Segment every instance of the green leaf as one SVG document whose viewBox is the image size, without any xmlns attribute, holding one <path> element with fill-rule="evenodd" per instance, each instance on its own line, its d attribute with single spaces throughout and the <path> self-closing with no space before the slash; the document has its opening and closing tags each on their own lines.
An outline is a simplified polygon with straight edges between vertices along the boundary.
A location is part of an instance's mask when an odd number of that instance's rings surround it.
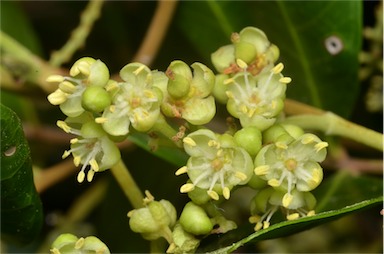
<svg viewBox="0 0 384 254">
<path fill-rule="evenodd" d="M 16 114 L 10 109 L 1 104 L 1 239 L 10 244 L 24 245 L 32 241 L 39 233 L 43 222 L 42 205 L 39 197 L 36 191 L 33 180 L 32 165 L 28 143 L 26 141 L 20 121 Z"/>
<path fill-rule="evenodd" d="M 221 46 L 230 43 L 229 36 L 230 32 L 238 32 L 246 26 L 254 26 L 263 30 L 271 42 L 277 45 L 280 49 L 280 61 L 285 64 L 284 75 L 292 77 L 293 81 L 288 88 L 288 97 L 331 111 L 345 117 L 351 113 L 359 91 L 359 86 L 357 74 L 358 66 L 358 55 L 361 46 L 362 30 L 362 1 L 356 1 L 211 1 L 203 2 L 187 1 L 180 3 L 176 21 L 189 39 L 208 61 L 211 53 Z M 340 40 L 342 44 L 342 49 L 339 54 L 331 55 L 324 42 L 332 36 Z M 336 42 L 331 39 L 331 44 Z M 227 38 L 225 42 L 223 38 Z"/>
<path fill-rule="evenodd" d="M 377 178 L 367 177 L 354 177 L 344 172 L 342 172 L 331 177 L 321 184 L 314 194 L 319 202 L 316 211 L 318 212 L 315 216 L 306 217 L 290 221 L 283 221 L 278 223 L 272 224 L 269 228 L 254 232 L 252 225 L 241 225 L 238 229 L 231 231 L 224 235 L 211 237 L 202 242 L 199 252 L 226 253 L 230 253 L 243 245 L 263 240 L 282 237 L 303 231 L 337 219 L 351 213 L 376 206 L 383 202 L 383 198 L 382 193 L 383 189 L 382 180 Z"/>
</svg>

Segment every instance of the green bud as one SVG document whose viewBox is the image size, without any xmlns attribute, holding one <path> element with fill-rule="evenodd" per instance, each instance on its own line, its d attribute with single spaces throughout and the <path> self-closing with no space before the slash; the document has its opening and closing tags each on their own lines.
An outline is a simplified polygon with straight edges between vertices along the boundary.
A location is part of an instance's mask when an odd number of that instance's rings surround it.
<svg viewBox="0 0 384 254">
<path fill-rule="evenodd" d="M 213 225 L 210 219 L 204 210 L 204 209 L 197 205 L 192 202 L 188 202 L 190 203 L 187 203 L 182 212 L 180 216 L 180 223 L 185 231 L 191 233 L 195 235 L 203 235 L 208 234 L 212 231 L 213 227 Z"/>
<path fill-rule="evenodd" d="M 128 217 L 130 218 L 129 223 L 131 230 L 138 233 L 141 233 L 144 238 L 148 240 L 154 240 L 164 236 L 164 231 L 169 227 L 173 227 L 176 221 L 177 216 L 176 211 L 174 207 L 169 201 L 165 200 L 161 200 L 159 201 L 150 201 L 147 206 L 142 208 L 136 209 L 128 213 Z"/>
<path fill-rule="evenodd" d="M 217 101 L 224 104 L 228 101 L 228 97 L 226 93 L 227 89 L 227 85 L 223 82 L 229 78 L 229 76 L 224 74 L 219 74 L 217 75 L 216 76 L 215 83 L 212 93 Z"/>
<path fill-rule="evenodd" d="M 106 136 L 106 132 L 104 131 L 100 125 L 94 122 L 86 122 L 88 123 L 84 123 L 81 128 L 81 134 L 83 138 L 99 138 L 103 136 Z"/>
<path fill-rule="evenodd" d="M 241 41 L 235 44 L 235 55 L 236 59 L 240 59 L 244 61 L 244 62 L 248 64 L 252 62 L 255 59 L 256 55 L 256 48 L 250 43 L 242 41 Z"/>
<path fill-rule="evenodd" d="M 263 31 L 257 28 L 253 27 L 247 27 L 243 29 L 239 32 L 240 38 L 240 42 L 246 42 L 251 44 L 254 46 L 256 54 L 259 55 L 265 52 L 269 46 L 271 44 L 270 43 L 267 37 Z"/>
<path fill-rule="evenodd" d="M 176 99 L 179 99 L 185 96 L 189 93 L 190 87 L 190 80 L 180 75 L 174 75 L 174 77 L 173 78 L 169 78 L 168 83 L 167 90 L 170 96 Z"/>
<path fill-rule="evenodd" d="M 82 96 L 82 107 L 87 110 L 92 112 L 97 113 L 101 112 L 111 104 L 111 98 L 108 92 L 103 88 L 99 86 L 89 86 L 91 87 L 87 87 Z"/>
<path fill-rule="evenodd" d="M 256 156 L 262 145 L 262 137 L 261 133 L 259 129 L 255 127 L 245 127 L 235 133 L 234 137 L 237 143 L 238 144 L 246 150 L 252 157 Z"/>
<path fill-rule="evenodd" d="M 231 64 L 235 63 L 235 47 L 231 44 L 229 45 L 223 46 L 221 47 L 213 53 L 211 55 L 211 59 L 212 63 L 216 69 L 219 73 L 224 73 L 224 72 Z"/>
<path fill-rule="evenodd" d="M 174 246 L 170 247 L 167 251 L 167 253 L 194 253 L 200 242 L 199 240 L 194 237 L 195 236 L 185 231 L 182 226 L 178 223 L 177 223 L 174 228 L 172 234 L 174 243 Z"/>
<path fill-rule="evenodd" d="M 52 243 L 50 252 L 53 254 L 69 254 L 76 253 L 81 254 L 85 253 L 89 254 L 93 253 L 98 254 L 109 254 L 110 252 L 107 246 L 101 241 L 97 237 L 91 236 L 84 238 L 83 237 L 79 238 L 74 235 L 70 234 L 62 234 Z"/>
<path fill-rule="evenodd" d="M 207 193 L 206 189 L 202 189 L 198 187 L 195 186 L 194 190 L 188 192 L 188 196 L 194 203 L 198 205 L 202 205 L 206 203 L 211 200 L 211 198 Z"/>
<path fill-rule="evenodd" d="M 103 87 L 108 83 L 110 76 L 109 71 L 107 67 L 102 61 L 98 60 L 96 60 L 96 62 L 91 65 L 90 68 L 90 74 L 88 78 L 88 84 L 91 86 L 96 86 Z"/>
</svg>

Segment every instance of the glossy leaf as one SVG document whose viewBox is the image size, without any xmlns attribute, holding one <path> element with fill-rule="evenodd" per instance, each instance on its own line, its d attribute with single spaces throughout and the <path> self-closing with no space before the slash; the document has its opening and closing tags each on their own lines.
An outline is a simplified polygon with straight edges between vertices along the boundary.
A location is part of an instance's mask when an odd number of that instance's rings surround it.
<svg viewBox="0 0 384 254">
<path fill-rule="evenodd" d="M 271 42 L 277 45 L 280 49 L 280 60 L 285 64 L 284 76 L 290 76 L 293 80 L 288 89 L 288 97 L 334 112 L 345 117 L 351 113 L 358 93 L 358 81 L 357 77 L 358 63 L 357 56 L 361 48 L 362 6 L 361 1 L 243 1 L 209 1 L 203 2 L 187 1 L 180 4 L 177 22 L 186 35 L 205 58 L 208 62 L 211 53 L 221 46 L 230 43 L 229 37 L 231 32 L 238 32 L 246 26 L 254 26 L 263 30 Z M 332 54 L 329 50 L 340 48 L 340 52 Z"/>
<path fill-rule="evenodd" d="M 243 245 L 258 241 L 286 236 L 303 231 L 337 219 L 348 214 L 376 206 L 383 202 L 382 190 L 383 192 L 382 180 L 377 178 L 363 177 L 355 177 L 343 172 L 328 179 L 320 185 L 314 194 L 317 197 L 318 205 L 316 209 L 317 215 L 306 217 L 291 221 L 284 221 L 272 224 L 269 228 L 254 232 L 252 224 L 244 225 L 235 230 L 231 231 L 224 235 L 218 237 L 214 236 L 209 238 L 202 242 L 199 252 L 226 253 L 230 253 Z"/>
<path fill-rule="evenodd" d="M 31 242 L 39 233 L 43 222 L 42 205 L 39 197 L 36 191 L 33 180 L 32 166 L 28 144 L 24 136 L 22 127 L 20 121 L 15 113 L 10 109 L 1 104 L 1 239 L 8 243 L 22 245 Z"/>
</svg>

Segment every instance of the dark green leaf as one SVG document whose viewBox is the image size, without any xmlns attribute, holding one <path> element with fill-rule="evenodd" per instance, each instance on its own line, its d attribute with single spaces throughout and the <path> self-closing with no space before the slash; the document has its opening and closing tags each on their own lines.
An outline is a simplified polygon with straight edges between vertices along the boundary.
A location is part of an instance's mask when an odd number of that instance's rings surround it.
<svg viewBox="0 0 384 254">
<path fill-rule="evenodd" d="M 357 77 L 358 63 L 358 55 L 361 45 L 362 15 L 362 1 L 216 1 L 187 1 L 180 4 L 177 19 L 178 23 L 185 34 L 208 61 L 211 53 L 221 46 L 230 43 L 229 38 L 230 32 L 238 32 L 246 26 L 254 26 L 263 30 L 271 41 L 280 48 L 280 59 L 285 65 L 284 75 L 292 77 L 293 81 L 288 90 L 289 97 L 336 113 L 345 117 L 351 113 L 358 91 L 358 81 Z M 342 41 L 342 48 L 339 54 L 331 55 L 325 45 L 326 40 L 332 36 Z M 335 41 L 331 39 L 331 47 Z"/>
<path fill-rule="evenodd" d="M 224 235 L 218 237 L 214 236 L 207 238 L 206 243 L 203 241 L 199 251 L 204 252 L 218 250 L 212 253 L 225 253 L 233 251 L 245 244 L 263 240 L 287 236 L 337 219 L 348 214 L 372 207 L 378 205 L 383 202 L 383 198 L 382 194 L 383 188 L 381 179 L 366 177 L 353 177 L 343 172 L 328 179 L 322 184 L 318 188 L 314 194 L 319 202 L 318 208 L 316 208 L 317 214 L 313 216 L 306 217 L 291 221 L 285 221 L 273 224 L 269 228 L 255 232 L 254 233 L 252 224 L 244 225 L 235 230 L 231 231 Z"/>
<path fill-rule="evenodd" d="M 1 104 L 1 239 L 9 243 L 22 245 L 31 242 L 38 234 L 41 228 L 43 220 L 42 205 L 39 197 L 36 191 L 33 180 L 32 166 L 28 144 L 24 136 L 22 127 L 20 121 L 14 112 Z"/>
</svg>

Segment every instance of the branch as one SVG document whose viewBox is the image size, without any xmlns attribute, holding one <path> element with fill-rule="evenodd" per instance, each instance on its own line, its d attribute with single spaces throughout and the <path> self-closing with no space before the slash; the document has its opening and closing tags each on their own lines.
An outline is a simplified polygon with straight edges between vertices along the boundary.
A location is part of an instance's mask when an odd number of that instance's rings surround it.
<svg viewBox="0 0 384 254">
<path fill-rule="evenodd" d="M 136 54 L 133 58 L 132 62 L 139 62 L 144 64 L 150 66 L 156 56 L 167 30 L 174 12 L 176 8 L 177 0 L 159 0 L 158 5 L 149 27 L 142 43 L 139 49 Z"/>
<path fill-rule="evenodd" d="M 78 27 L 73 30 L 71 36 L 63 47 L 59 50 L 52 53 L 51 58 L 48 62 L 53 66 L 59 66 L 69 61 L 72 57 L 76 50 L 77 50 L 84 45 L 87 38 L 90 33 L 95 22 L 100 16 L 102 6 L 104 2 L 103 0 L 90 0 L 90 1 L 81 15 L 80 19 L 80 23 Z"/>
</svg>

